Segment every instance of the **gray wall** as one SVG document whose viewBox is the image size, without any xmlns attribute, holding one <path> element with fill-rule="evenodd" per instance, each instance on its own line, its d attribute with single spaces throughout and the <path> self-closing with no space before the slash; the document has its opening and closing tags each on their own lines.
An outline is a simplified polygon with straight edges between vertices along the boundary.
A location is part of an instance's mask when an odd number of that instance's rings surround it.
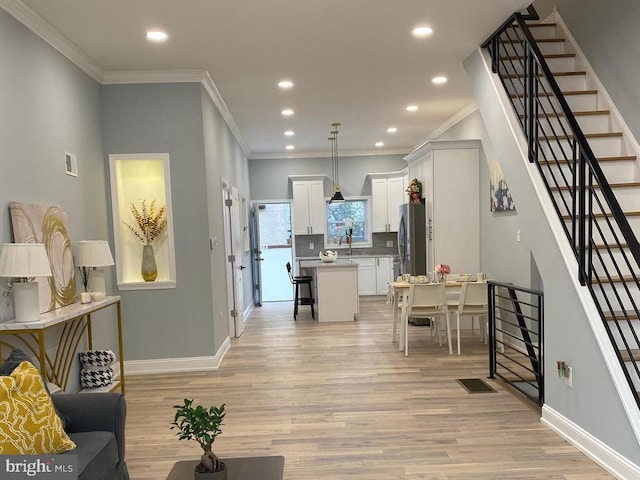
<svg viewBox="0 0 640 480">
<path fill-rule="evenodd" d="M 102 152 L 100 104 L 100 85 L 5 12 L 0 9 L 0 106 L 0 239 L 3 243 L 12 241 L 8 203 L 14 201 L 62 206 L 67 213 L 69 234 L 74 247 L 80 239 L 108 239 L 106 173 Z M 109 310 L 94 316 L 97 347 L 114 347 L 114 313 Z M 64 151 L 76 154 L 79 174 L 77 178 L 65 175 Z M 0 320 L 13 317 L 12 309 L 7 305 L 9 299 L 0 296 Z M 69 390 L 75 389 L 78 384 L 76 375 L 72 373 Z M 50 338 L 49 348 L 54 344 L 55 338 Z M 114 292 L 109 283 L 107 291 Z"/>
<path fill-rule="evenodd" d="M 636 138 L 640 138 L 640 90 L 637 86 L 637 80 L 640 75 L 640 58 L 637 53 L 637 47 L 640 43 L 640 2 L 632 0 L 537 0 L 535 5 L 542 18 L 550 13 L 555 6 L 589 61 Z"/>
<path fill-rule="evenodd" d="M 211 271 L 205 259 L 209 257 L 209 236 L 206 173 L 204 147 L 201 84 L 104 85 L 102 98 L 105 163 L 109 154 L 138 153 L 168 153 L 170 157 L 171 191 L 174 226 L 176 277 L 176 289 L 161 290 L 121 291 L 124 326 L 124 340 L 127 360 L 162 358 L 212 356 L 223 339 L 214 338 Z"/>
<path fill-rule="evenodd" d="M 249 159 L 249 175 L 251 187 L 251 200 L 278 200 L 292 198 L 291 182 L 287 179 L 289 175 L 304 175 L 323 174 L 327 176 L 324 183 L 325 191 L 325 196 L 331 196 L 333 187 L 333 180 L 330 156 L 319 158 Z M 371 195 L 370 183 L 366 178 L 367 173 L 375 173 L 399 171 L 407 167 L 404 155 L 373 155 L 371 156 L 340 156 L 339 161 L 339 176 L 341 191 L 346 196 Z"/>
</svg>

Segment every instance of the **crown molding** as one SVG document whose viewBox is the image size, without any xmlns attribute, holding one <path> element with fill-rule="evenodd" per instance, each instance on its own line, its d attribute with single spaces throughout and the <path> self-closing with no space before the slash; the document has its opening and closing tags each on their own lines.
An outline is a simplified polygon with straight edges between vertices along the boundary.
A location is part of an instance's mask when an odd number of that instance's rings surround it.
<svg viewBox="0 0 640 480">
<path fill-rule="evenodd" d="M 19 0 L 0 0 L 0 7 L 44 40 L 68 59 L 97 81 L 101 82 L 105 71 L 97 64 L 82 50 L 50 23 L 28 6 Z"/>
<path fill-rule="evenodd" d="M 330 158 L 330 152 L 324 151 L 312 151 L 308 152 L 286 153 L 255 153 L 248 158 L 251 160 L 284 159 L 319 158 Z M 340 151 L 339 158 L 363 156 L 406 155 L 407 155 L 410 149 L 395 149 L 383 150 L 377 149 L 375 150 L 366 150 Z"/>
</svg>

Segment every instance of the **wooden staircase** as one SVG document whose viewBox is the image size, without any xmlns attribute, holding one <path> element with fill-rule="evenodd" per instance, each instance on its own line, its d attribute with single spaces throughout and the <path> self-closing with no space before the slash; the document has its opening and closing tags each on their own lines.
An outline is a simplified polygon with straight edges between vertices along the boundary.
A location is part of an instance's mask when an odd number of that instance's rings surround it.
<svg viewBox="0 0 640 480">
<path fill-rule="evenodd" d="M 640 236 L 640 173 L 635 140 L 625 136 L 622 120 L 617 117 L 615 107 L 607 104 L 608 97 L 595 88 L 600 83 L 590 75 L 591 70 L 555 23 L 535 23 L 527 25 L 533 37 L 599 165 L 636 238 Z M 568 237 L 574 238 L 578 216 L 574 170 L 578 171 L 575 136 L 565 113 L 544 74 L 531 66 L 530 57 L 526 57 L 525 34 L 518 24 L 512 24 L 496 49 L 493 45 L 493 59 L 500 62 L 499 74 L 530 143 L 530 158 L 535 158 L 559 217 L 563 220 Z M 609 335 L 619 352 L 618 357 L 640 405 L 640 288 L 640 269 L 612 216 L 610 208 L 599 184 L 589 186 L 589 220 L 595 227 L 590 230 L 586 248 L 590 254 L 590 276 L 588 284 L 599 307 Z M 535 95 L 529 94 L 535 81 Z M 535 121 L 528 121 L 527 116 L 535 117 Z M 533 116 L 532 111 L 540 112 Z"/>
</svg>

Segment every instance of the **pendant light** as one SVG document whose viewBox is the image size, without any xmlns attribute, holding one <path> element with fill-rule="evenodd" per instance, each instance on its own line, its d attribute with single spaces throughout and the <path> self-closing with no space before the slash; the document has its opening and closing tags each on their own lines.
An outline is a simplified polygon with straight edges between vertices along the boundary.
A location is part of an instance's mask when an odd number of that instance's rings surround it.
<svg viewBox="0 0 640 480">
<path fill-rule="evenodd" d="M 338 146 L 337 142 L 338 130 L 340 123 L 332 123 L 333 130 L 330 132 L 332 136 L 330 137 L 332 149 L 332 171 L 335 164 L 335 170 L 333 171 L 334 179 L 334 191 L 333 195 L 330 200 L 330 203 L 338 203 L 346 201 L 340 191 L 339 180 L 339 167 Z"/>
</svg>

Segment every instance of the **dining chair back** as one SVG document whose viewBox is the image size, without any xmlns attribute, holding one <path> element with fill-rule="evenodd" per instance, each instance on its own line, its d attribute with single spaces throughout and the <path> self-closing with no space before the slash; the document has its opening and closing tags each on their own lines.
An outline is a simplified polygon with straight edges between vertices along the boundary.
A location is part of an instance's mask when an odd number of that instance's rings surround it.
<svg viewBox="0 0 640 480">
<path fill-rule="evenodd" d="M 485 318 L 485 325 L 480 324 L 480 328 L 482 337 L 486 342 L 488 323 L 488 288 L 486 282 L 467 282 L 462 285 L 457 311 L 456 323 L 458 335 L 457 336 L 457 342 L 458 354 L 460 354 L 460 316 L 472 316 L 472 332 L 474 317 Z"/>
<path fill-rule="evenodd" d="M 440 320 L 444 319 L 446 323 L 446 334 L 449 346 L 449 353 L 452 354 L 451 337 L 451 332 L 445 287 L 444 283 L 426 284 L 412 284 L 409 289 L 406 322 L 404 326 L 405 340 L 405 355 L 408 355 L 408 322 L 409 318 L 429 318 L 433 326 L 435 326 L 440 345 L 442 345 L 440 330 Z"/>
</svg>

